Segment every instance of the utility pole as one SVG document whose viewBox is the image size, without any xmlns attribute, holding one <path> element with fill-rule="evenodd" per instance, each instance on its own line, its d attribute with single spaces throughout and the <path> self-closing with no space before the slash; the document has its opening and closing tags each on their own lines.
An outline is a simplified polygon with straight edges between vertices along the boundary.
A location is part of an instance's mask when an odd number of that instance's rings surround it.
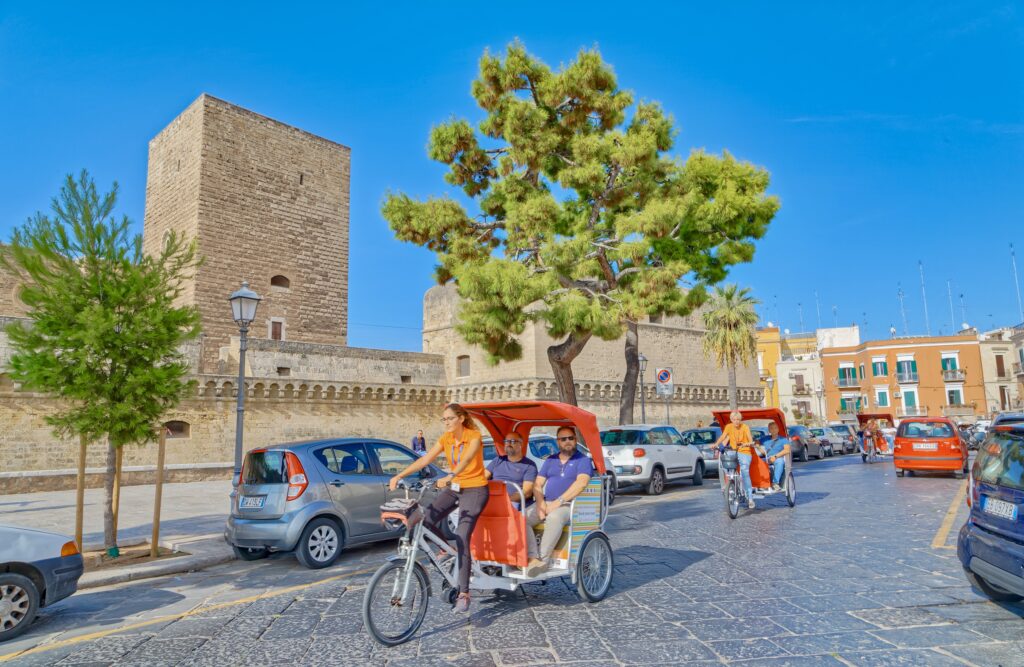
<svg viewBox="0 0 1024 667">
<path fill-rule="evenodd" d="M 968 324 L 967 319 L 966 313 L 965 298 L 962 292 L 959 296 L 960 300 L 962 319 L 962 326 L 966 326 Z"/>
<path fill-rule="evenodd" d="M 900 305 L 900 309 L 903 323 L 904 336 L 909 336 L 908 322 L 905 310 L 904 298 L 905 294 L 902 289 L 902 287 L 898 285 L 898 290 L 897 294 Z"/>
<path fill-rule="evenodd" d="M 836 305 L 833 305 L 832 308 L 834 323 L 834 327 L 838 328 L 837 307 Z"/>
<path fill-rule="evenodd" d="M 931 336 L 927 302 L 924 274 L 923 269 L 923 262 L 919 259 L 919 269 L 923 302 L 924 314 L 926 330 L 926 335 Z"/>
<path fill-rule="evenodd" d="M 798 302 L 799 318 L 800 328 L 799 330 L 802 334 L 804 331 L 804 324 L 802 307 L 802 303 Z"/>
<path fill-rule="evenodd" d="M 951 288 L 951 280 L 947 279 L 947 291 L 949 303 L 950 311 L 951 334 L 955 334 L 957 332 L 957 328 L 955 324 L 955 318 L 952 295 Z"/>
<path fill-rule="evenodd" d="M 817 316 L 817 326 L 819 329 L 822 328 L 820 307 L 820 303 L 819 296 L 817 290 L 814 291 Z"/>
<path fill-rule="evenodd" d="M 1012 242 L 1010 248 L 1011 260 L 1013 271 L 1018 307 L 1020 321 L 1024 323 L 1024 307 L 1022 307 L 1022 303 L 1020 286 L 1015 258 L 1015 253 Z"/>
</svg>

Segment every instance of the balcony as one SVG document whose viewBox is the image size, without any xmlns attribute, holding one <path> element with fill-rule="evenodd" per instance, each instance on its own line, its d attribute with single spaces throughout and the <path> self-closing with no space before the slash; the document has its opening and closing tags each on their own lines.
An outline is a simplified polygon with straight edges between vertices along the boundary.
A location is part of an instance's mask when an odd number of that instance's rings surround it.
<svg viewBox="0 0 1024 667">
<path fill-rule="evenodd" d="M 967 417 L 975 415 L 974 407 L 969 405 L 960 404 L 958 405 L 947 405 L 943 406 L 943 415 L 947 417 Z"/>
<path fill-rule="evenodd" d="M 927 416 L 927 409 L 924 407 L 913 406 L 915 407 L 901 407 L 897 409 L 897 417 L 904 417 Z"/>
<path fill-rule="evenodd" d="M 915 371 L 901 371 L 896 373 L 896 378 L 898 383 L 915 383 L 919 382 L 919 374 Z"/>
<path fill-rule="evenodd" d="M 811 394 L 811 390 L 809 386 L 805 385 L 796 385 L 793 390 L 793 395 L 802 396 L 808 396 Z"/>
<path fill-rule="evenodd" d="M 1013 363 L 1013 374 L 1019 377 L 1024 375 L 1024 368 L 1021 363 Z"/>
<path fill-rule="evenodd" d="M 852 388 L 859 387 L 860 383 L 860 380 L 856 378 L 845 376 L 841 376 L 837 378 L 836 383 L 839 388 Z"/>
<path fill-rule="evenodd" d="M 943 380 L 947 382 L 962 382 L 965 378 L 965 373 L 963 369 L 943 369 Z"/>
</svg>

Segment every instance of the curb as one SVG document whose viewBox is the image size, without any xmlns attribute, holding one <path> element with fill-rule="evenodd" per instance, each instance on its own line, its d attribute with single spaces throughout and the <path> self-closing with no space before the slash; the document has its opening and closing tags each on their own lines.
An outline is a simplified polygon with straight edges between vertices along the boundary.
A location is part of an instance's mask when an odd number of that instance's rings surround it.
<svg viewBox="0 0 1024 667">
<path fill-rule="evenodd" d="M 152 563 L 148 563 L 85 573 L 78 581 L 78 590 L 95 588 L 133 581 L 201 570 L 235 560 L 234 552 L 220 539 L 208 539 L 191 543 L 187 541 L 161 541 L 159 546 L 177 551 L 188 545 L 193 553 Z"/>
</svg>

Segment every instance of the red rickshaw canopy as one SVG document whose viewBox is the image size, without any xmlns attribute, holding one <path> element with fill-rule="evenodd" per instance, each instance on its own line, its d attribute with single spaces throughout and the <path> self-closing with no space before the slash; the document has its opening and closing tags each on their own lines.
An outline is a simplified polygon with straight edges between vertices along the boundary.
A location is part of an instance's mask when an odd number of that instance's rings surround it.
<svg viewBox="0 0 1024 667">
<path fill-rule="evenodd" d="M 751 420 L 765 420 L 775 422 L 779 430 L 780 436 L 786 437 L 788 434 L 784 415 L 781 410 L 774 408 L 758 408 L 754 409 L 739 410 L 744 421 Z M 723 430 L 730 421 L 731 410 L 718 410 L 713 412 L 713 416 Z"/>
</svg>

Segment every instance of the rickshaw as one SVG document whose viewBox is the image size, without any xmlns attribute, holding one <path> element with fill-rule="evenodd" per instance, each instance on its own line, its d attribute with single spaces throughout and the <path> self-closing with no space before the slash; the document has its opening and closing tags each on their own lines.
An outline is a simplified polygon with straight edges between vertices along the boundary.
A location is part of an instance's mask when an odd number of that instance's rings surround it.
<svg viewBox="0 0 1024 667">
<path fill-rule="evenodd" d="M 875 431 L 873 438 L 873 448 L 865 445 L 863 436 L 859 440 L 859 445 L 862 458 L 862 462 L 873 463 L 877 458 L 891 455 L 891 451 L 888 440 L 881 431 Z M 883 421 L 893 426 L 895 422 L 891 413 L 857 413 L 858 423 L 862 430 L 870 421 L 874 420 L 878 422 L 880 428 Z"/>
<path fill-rule="evenodd" d="M 768 463 L 761 455 L 755 442 L 755 453 L 752 457 L 750 470 L 753 498 L 763 498 L 780 493 L 784 494 L 789 507 L 795 506 L 796 488 L 792 470 L 792 452 L 785 454 L 785 472 L 781 489 L 777 491 L 771 488 L 771 471 Z M 722 452 L 720 462 L 723 478 L 723 491 L 725 495 L 727 512 L 732 520 L 738 516 L 741 506 L 747 499 L 744 493 L 737 452 L 730 447 Z M 778 426 L 780 437 L 788 437 L 784 414 L 778 408 L 740 410 L 743 421 L 763 420 L 773 422 Z M 723 430 L 729 422 L 731 410 L 713 411 L 713 416 Z"/>
<path fill-rule="evenodd" d="M 488 501 L 478 520 L 471 538 L 471 589 L 512 592 L 525 583 L 569 576 L 582 600 L 593 603 L 604 599 L 611 586 L 614 564 L 611 543 L 603 528 L 608 510 L 612 479 L 605 467 L 597 421 L 593 414 L 574 406 L 550 401 L 518 401 L 468 404 L 462 406 L 489 432 L 500 455 L 504 453 L 503 437 L 515 431 L 527 442 L 532 428 L 572 426 L 583 438 L 598 473 L 571 503 L 570 520 L 553 552 L 550 568 L 535 576 L 526 576 L 528 529 L 525 514 L 516 509 L 509 498 L 510 486 L 518 493 L 521 508 L 526 508 L 526 499 L 519 485 L 490 480 Z M 442 536 L 426 528 L 419 502 L 425 490 L 435 483 L 425 478 L 411 485 L 400 482 L 406 497 L 393 499 L 381 507 L 381 518 L 386 526 L 407 528 L 394 555 L 376 571 L 367 585 L 362 607 L 363 624 L 376 641 L 389 647 L 411 640 L 423 622 L 432 590 L 427 564 L 441 575 L 441 598 L 454 605 L 458 594 L 457 582 L 458 564 L 456 551 Z M 418 497 L 410 497 L 410 491 L 419 489 Z M 543 522 L 535 530 L 543 531 Z"/>
</svg>

